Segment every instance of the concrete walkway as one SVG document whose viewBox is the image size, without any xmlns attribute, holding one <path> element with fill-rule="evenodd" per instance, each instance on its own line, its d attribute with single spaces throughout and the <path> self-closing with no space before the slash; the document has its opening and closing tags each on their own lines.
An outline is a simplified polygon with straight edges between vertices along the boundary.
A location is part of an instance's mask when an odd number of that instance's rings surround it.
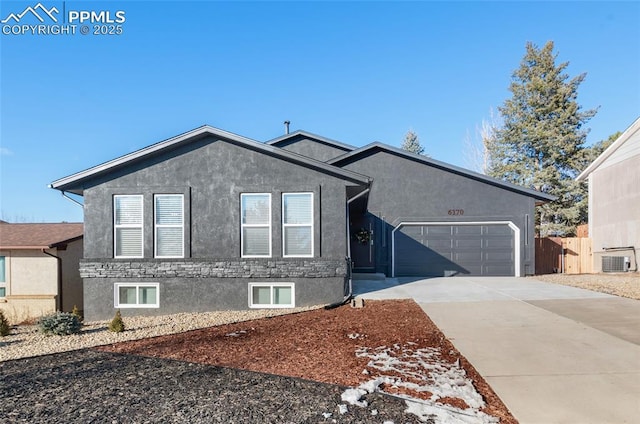
<svg viewBox="0 0 640 424">
<path fill-rule="evenodd" d="M 640 423 L 640 301 L 622 298 L 580 289 L 540 282 L 527 278 L 493 277 L 456 277 L 424 279 L 390 279 L 379 281 L 354 281 L 355 294 L 366 299 L 386 299 L 413 298 L 494 389 L 521 424 L 581 423 Z"/>
</svg>

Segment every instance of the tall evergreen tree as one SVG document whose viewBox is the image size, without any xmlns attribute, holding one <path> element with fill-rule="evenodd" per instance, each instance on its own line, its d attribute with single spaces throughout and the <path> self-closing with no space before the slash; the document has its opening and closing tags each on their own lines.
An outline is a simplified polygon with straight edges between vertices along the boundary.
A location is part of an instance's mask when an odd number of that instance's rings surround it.
<svg viewBox="0 0 640 424">
<path fill-rule="evenodd" d="M 424 152 L 424 147 L 420 144 L 417 133 L 410 129 L 407 132 L 401 146 L 402 149 L 413 153 L 422 155 Z"/>
<path fill-rule="evenodd" d="M 594 144 L 589 148 L 585 149 L 585 161 L 583 169 L 589 165 L 615 141 L 619 138 L 622 132 L 618 131 L 607 138 L 608 139 L 601 140 Z"/>
<path fill-rule="evenodd" d="M 556 196 L 557 200 L 536 208 L 537 233 L 541 236 L 555 235 L 568 236 L 575 234 L 575 227 L 587 219 L 587 191 L 585 183 L 574 181 L 584 162 L 584 145 L 588 131 L 584 126 L 595 115 L 596 110 L 583 110 L 577 101 L 578 88 L 585 78 L 585 73 L 570 79 L 565 72 L 569 62 L 557 64 L 553 41 L 549 41 L 541 48 L 527 42 L 526 51 L 519 68 L 514 71 L 509 89 L 513 95 L 498 108 L 503 124 L 492 133 L 492 139 L 487 144 L 490 156 L 488 174 L 497 178 Z"/>
</svg>

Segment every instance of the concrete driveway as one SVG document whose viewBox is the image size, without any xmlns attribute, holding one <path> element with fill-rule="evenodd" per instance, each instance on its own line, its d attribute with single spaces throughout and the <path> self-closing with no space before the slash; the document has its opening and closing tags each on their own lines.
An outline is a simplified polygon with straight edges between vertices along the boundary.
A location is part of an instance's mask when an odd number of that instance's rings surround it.
<svg viewBox="0 0 640 424">
<path fill-rule="evenodd" d="M 451 278 L 413 279 L 406 278 L 372 281 L 354 281 L 354 291 L 357 296 L 367 299 L 413 298 L 494 389 L 521 424 L 538 423 L 640 423 L 640 301 L 632 300 L 576 288 L 540 282 L 527 278 L 495 277 L 455 277 Z"/>
</svg>

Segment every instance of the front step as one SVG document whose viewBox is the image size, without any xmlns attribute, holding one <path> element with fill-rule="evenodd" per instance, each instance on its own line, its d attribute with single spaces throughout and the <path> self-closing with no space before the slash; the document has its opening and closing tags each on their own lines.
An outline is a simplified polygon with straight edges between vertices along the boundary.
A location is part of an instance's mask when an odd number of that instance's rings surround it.
<svg viewBox="0 0 640 424">
<path fill-rule="evenodd" d="M 386 278 L 385 274 L 381 273 L 358 273 L 354 272 L 351 276 L 352 280 L 385 280 Z"/>
</svg>

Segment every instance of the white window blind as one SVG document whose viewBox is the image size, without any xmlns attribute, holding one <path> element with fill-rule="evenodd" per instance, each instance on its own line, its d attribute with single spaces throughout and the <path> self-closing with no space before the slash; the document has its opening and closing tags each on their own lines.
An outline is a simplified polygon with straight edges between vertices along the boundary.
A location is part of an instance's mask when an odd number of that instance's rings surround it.
<svg viewBox="0 0 640 424">
<path fill-rule="evenodd" d="M 288 257 L 309 257 L 313 256 L 313 193 L 283 193 L 283 256 Z"/>
<path fill-rule="evenodd" d="M 243 193 L 241 197 L 241 248 L 243 257 L 271 257 L 271 195 L 267 193 Z"/>
<path fill-rule="evenodd" d="M 155 256 L 160 258 L 179 257 L 184 257 L 184 201 L 182 194 L 163 194 L 154 196 L 155 218 Z"/>
<path fill-rule="evenodd" d="M 143 208 L 143 199 L 141 195 L 116 195 L 114 198 L 114 230 L 115 228 L 114 243 L 115 257 L 143 257 L 143 230 L 142 226 Z"/>
</svg>

